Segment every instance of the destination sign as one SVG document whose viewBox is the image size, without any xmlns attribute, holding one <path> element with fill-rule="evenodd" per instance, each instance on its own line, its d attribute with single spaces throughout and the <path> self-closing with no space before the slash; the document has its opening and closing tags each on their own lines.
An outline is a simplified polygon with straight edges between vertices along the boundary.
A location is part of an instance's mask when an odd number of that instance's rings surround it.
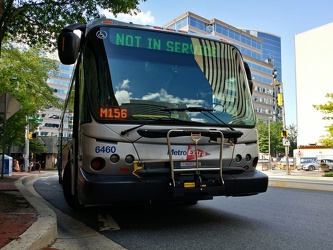
<svg viewBox="0 0 333 250">
<path fill-rule="evenodd" d="M 112 28 L 109 35 L 111 43 L 115 45 L 122 46 L 163 51 L 178 53 L 183 54 L 188 54 L 213 57 L 218 57 L 218 48 L 215 46 L 221 46 L 220 43 L 203 39 L 190 37 L 167 33 L 147 31 L 148 30 L 138 30 L 126 29 Z"/>
<path fill-rule="evenodd" d="M 114 107 L 110 107 L 108 108 L 100 108 L 99 111 L 99 116 L 100 118 L 109 119 L 126 119 L 128 116 L 128 111 L 126 108 Z"/>
</svg>

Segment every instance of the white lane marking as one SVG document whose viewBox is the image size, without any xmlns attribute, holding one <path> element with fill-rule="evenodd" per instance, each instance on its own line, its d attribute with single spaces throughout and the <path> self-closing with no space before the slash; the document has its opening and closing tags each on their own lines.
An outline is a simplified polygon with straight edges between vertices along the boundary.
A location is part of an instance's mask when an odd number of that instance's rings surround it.
<svg viewBox="0 0 333 250">
<path fill-rule="evenodd" d="M 98 214 L 99 230 L 101 231 L 105 231 L 109 230 L 111 231 L 120 230 L 120 228 L 116 222 L 110 214 Z"/>
</svg>

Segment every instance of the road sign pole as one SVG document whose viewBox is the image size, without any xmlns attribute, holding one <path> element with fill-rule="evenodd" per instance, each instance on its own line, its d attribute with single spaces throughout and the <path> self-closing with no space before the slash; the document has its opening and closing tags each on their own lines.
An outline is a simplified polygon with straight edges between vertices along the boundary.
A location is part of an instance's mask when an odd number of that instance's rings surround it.
<svg viewBox="0 0 333 250">
<path fill-rule="evenodd" d="M 283 134 L 285 145 L 285 151 L 286 163 L 287 175 L 289 175 L 291 174 L 289 162 L 289 142 L 287 138 L 287 131 L 286 124 L 285 111 L 284 100 L 284 96 L 282 84 L 281 85 L 282 103 L 282 114 L 283 130 Z"/>
<path fill-rule="evenodd" d="M 281 106 L 282 115 L 283 131 L 283 143 L 285 147 L 285 151 L 286 163 L 287 174 L 289 175 L 291 174 L 290 170 L 289 159 L 289 147 L 290 143 L 287 138 L 287 131 L 286 124 L 285 111 L 284 98 L 283 85 L 281 82 L 277 81 L 277 71 L 278 70 L 274 69 L 273 74 L 273 81 L 271 85 L 275 87 L 279 87 L 278 102 L 278 106 Z"/>
<path fill-rule="evenodd" d="M 25 167 L 25 172 L 28 172 L 29 166 L 29 121 L 27 116 L 26 120 L 27 124 L 25 130 L 25 153 L 24 157 Z"/>
<path fill-rule="evenodd" d="M 3 180 L 4 175 L 5 161 L 5 155 L 6 137 L 6 130 L 7 110 L 7 91 L 4 96 L 4 104 L 3 125 L 3 139 L 2 156 L 2 162 L 1 177 Z"/>
</svg>

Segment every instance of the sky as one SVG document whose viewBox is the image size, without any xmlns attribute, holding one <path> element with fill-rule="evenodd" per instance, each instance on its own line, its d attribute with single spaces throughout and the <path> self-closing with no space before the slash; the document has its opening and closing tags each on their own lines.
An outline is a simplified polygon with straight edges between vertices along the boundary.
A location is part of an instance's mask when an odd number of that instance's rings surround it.
<svg viewBox="0 0 333 250">
<path fill-rule="evenodd" d="M 286 125 L 296 124 L 296 96 L 294 42 L 295 35 L 302 33 L 333 22 L 333 0 L 281 0 L 277 1 L 257 0 L 170 0 L 148 0 L 145 2 L 140 2 L 139 8 L 141 11 L 138 15 L 132 16 L 121 14 L 117 15 L 117 19 L 123 21 L 151 25 L 162 26 L 183 14 L 189 11 L 209 20 L 215 18 L 237 28 L 243 28 L 256 30 L 273 34 L 281 37 L 282 71 L 282 78 L 284 97 Z"/>
</svg>

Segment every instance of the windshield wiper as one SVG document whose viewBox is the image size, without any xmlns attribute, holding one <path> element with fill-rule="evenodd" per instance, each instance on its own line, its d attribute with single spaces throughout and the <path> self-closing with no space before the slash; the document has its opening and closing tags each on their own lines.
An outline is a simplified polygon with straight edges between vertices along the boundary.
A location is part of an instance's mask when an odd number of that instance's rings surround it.
<svg viewBox="0 0 333 250">
<path fill-rule="evenodd" d="M 160 110 L 165 111 L 182 111 L 195 112 L 199 112 L 208 117 L 211 118 L 213 117 L 214 118 L 225 125 L 226 126 L 231 130 L 234 131 L 236 130 L 230 126 L 230 125 L 226 123 L 218 117 L 213 113 L 211 112 L 215 110 L 214 109 L 210 109 L 202 107 L 186 107 L 182 108 L 164 108 Z M 209 116 L 205 113 L 203 112 L 206 112 L 211 115 Z"/>
</svg>

